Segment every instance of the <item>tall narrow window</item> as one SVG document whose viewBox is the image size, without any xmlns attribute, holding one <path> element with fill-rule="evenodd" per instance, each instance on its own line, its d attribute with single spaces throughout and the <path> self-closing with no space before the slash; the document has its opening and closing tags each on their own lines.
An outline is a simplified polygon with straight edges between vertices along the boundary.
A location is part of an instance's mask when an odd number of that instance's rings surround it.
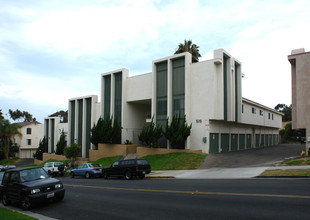
<svg viewBox="0 0 310 220">
<path fill-rule="evenodd" d="M 31 139 L 27 139 L 27 145 L 30 146 L 31 144 Z"/>
<path fill-rule="evenodd" d="M 110 117 L 111 98 L 111 75 L 109 75 L 104 77 L 104 119 Z"/>
<path fill-rule="evenodd" d="M 27 128 L 26 134 L 27 133 L 29 136 L 31 133 L 31 128 Z"/>
<path fill-rule="evenodd" d="M 185 114 L 185 58 L 183 57 L 172 61 L 174 62 L 173 63 L 172 80 L 173 100 L 173 114 L 176 115 L 180 115 L 181 118 L 183 118 Z"/>
</svg>

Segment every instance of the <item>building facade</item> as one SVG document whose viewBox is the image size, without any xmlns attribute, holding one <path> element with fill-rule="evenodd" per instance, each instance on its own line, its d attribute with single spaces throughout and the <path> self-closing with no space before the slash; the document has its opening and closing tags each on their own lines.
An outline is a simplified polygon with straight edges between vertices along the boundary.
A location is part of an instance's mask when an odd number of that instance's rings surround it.
<svg viewBox="0 0 310 220">
<path fill-rule="evenodd" d="M 288 59 L 291 64 L 292 94 L 292 129 L 306 129 L 306 147 L 308 151 L 310 147 L 310 117 L 309 113 L 310 105 L 310 86 L 309 88 L 310 82 L 310 52 L 307 52 L 303 49 L 296 49 L 291 52 L 291 55 L 288 56 Z"/>
<path fill-rule="evenodd" d="M 78 104 L 79 97 L 69 101 L 69 134 L 74 132 L 76 139 L 69 137 L 69 142 L 81 143 L 84 151 L 92 147 L 87 138 L 90 132 L 91 127 L 85 127 L 82 123 L 95 123 L 100 116 L 104 118 L 108 116 L 112 116 L 117 119 L 122 128 L 120 144 L 128 140 L 134 143 L 139 143 L 138 136 L 145 124 L 149 121 L 148 117 L 152 116 L 157 124 L 164 125 L 177 114 L 186 119 L 187 123 L 192 124 L 191 134 L 183 148 L 194 150 L 201 150 L 206 153 L 211 153 L 240 150 L 277 144 L 279 139 L 278 131 L 282 122 L 282 114 L 272 109 L 242 97 L 242 64 L 223 49 L 214 50 L 214 59 L 196 63 L 192 63 L 191 54 L 186 52 L 152 61 L 152 72 L 130 77 L 128 69 L 121 69 L 101 74 L 101 102 L 97 103 L 97 96 L 93 96 L 88 118 L 84 104 Z M 169 142 L 163 138 L 159 142 L 159 147 L 170 148 Z M 87 153 L 81 153 L 84 158 Z M 86 140 L 87 146 L 82 145 Z M 79 113 L 83 109 L 83 114 Z"/>
<path fill-rule="evenodd" d="M 60 117 L 48 117 L 44 119 L 44 135 L 47 141 L 48 147 L 48 152 L 51 153 L 55 153 L 57 148 L 56 147 L 57 143 L 59 140 L 62 133 L 62 131 L 67 138 L 68 133 L 68 123 L 61 123 L 60 121 Z"/>
<path fill-rule="evenodd" d="M 16 135 L 15 138 L 15 143 L 20 147 L 19 152 L 19 157 L 22 158 L 33 158 L 33 155 L 36 151 L 39 145 L 40 140 L 43 139 L 43 126 L 44 125 L 39 122 L 35 121 L 36 122 L 28 122 L 18 123 L 19 125 L 19 131 L 22 135 L 20 137 Z"/>
</svg>

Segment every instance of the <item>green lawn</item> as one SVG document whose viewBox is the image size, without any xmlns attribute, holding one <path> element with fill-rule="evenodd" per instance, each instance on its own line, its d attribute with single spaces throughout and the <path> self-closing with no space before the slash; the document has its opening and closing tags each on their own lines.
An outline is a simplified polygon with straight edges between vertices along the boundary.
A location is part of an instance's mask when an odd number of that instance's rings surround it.
<svg viewBox="0 0 310 220">
<path fill-rule="evenodd" d="M 0 219 L 10 220 L 14 220 L 18 219 L 19 220 L 37 220 L 37 219 L 20 213 L 4 208 L 0 207 Z"/>
<path fill-rule="evenodd" d="M 279 169 L 277 170 L 266 170 L 259 176 L 310 176 L 310 169 L 289 169 L 283 170 Z"/>
<path fill-rule="evenodd" d="M 10 158 L 8 163 L 7 159 L 4 159 L 0 160 L 0 164 L 4 166 L 7 165 L 15 165 L 17 161 L 19 158 Z"/>
<path fill-rule="evenodd" d="M 195 169 L 199 168 L 203 160 L 206 158 L 207 154 L 184 153 L 183 153 L 168 153 L 170 154 L 156 155 L 152 155 L 144 156 L 143 158 L 147 159 L 151 165 L 151 169 L 154 170 L 178 170 Z"/>
<path fill-rule="evenodd" d="M 283 161 L 280 165 L 294 166 L 299 165 L 310 165 L 310 158 L 308 157 L 304 158 L 296 159 L 293 160 Z"/>
<path fill-rule="evenodd" d="M 123 156 L 113 156 L 115 157 L 111 157 L 101 158 L 96 161 L 91 161 L 94 163 L 100 164 L 103 167 L 108 167 L 115 161 L 123 159 Z"/>
</svg>

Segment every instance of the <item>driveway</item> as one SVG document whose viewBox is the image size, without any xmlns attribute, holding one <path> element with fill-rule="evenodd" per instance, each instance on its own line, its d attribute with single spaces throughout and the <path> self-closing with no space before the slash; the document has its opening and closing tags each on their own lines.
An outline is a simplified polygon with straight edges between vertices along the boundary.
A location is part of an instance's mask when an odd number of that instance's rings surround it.
<svg viewBox="0 0 310 220">
<path fill-rule="evenodd" d="M 26 165 L 34 164 L 34 159 L 32 158 L 22 158 L 18 160 L 16 164 L 17 167 L 20 167 Z"/>
<path fill-rule="evenodd" d="M 272 166 L 279 162 L 283 161 L 286 158 L 297 156 L 299 156 L 303 149 L 305 151 L 305 145 L 295 144 L 279 144 L 281 145 L 267 146 L 269 147 L 258 148 L 240 151 L 211 154 L 208 155 L 202 164 L 199 169 L 222 168 L 230 168 L 253 167 L 265 167 Z"/>
</svg>

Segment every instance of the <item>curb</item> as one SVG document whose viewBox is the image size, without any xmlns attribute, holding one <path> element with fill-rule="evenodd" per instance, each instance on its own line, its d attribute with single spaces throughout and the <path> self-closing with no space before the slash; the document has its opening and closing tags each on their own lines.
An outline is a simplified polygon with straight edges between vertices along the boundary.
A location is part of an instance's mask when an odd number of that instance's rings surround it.
<svg viewBox="0 0 310 220">
<path fill-rule="evenodd" d="M 145 176 L 145 178 L 152 179 L 171 179 L 176 177 L 173 176 Z"/>
<path fill-rule="evenodd" d="M 257 176 L 253 178 L 310 178 L 310 176 L 302 176 L 298 175 L 300 176 Z"/>
</svg>

